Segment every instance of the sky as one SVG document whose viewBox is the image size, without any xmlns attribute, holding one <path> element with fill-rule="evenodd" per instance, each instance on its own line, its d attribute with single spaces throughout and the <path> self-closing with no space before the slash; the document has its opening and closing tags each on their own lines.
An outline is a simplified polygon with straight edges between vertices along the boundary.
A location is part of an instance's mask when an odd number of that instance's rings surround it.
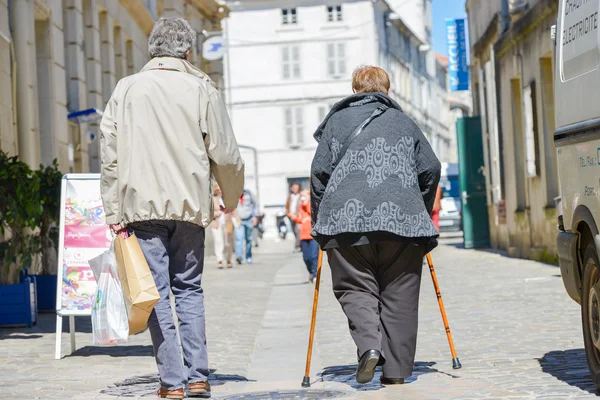
<svg viewBox="0 0 600 400">
<path fill-rule="evenodd" d="M 434 52 L 447 55 L 446 29 L 445 22 L 445 18 L 467 18 L 465 10 L 465 0 L 432 0 L 432 20 L 433 25 L 432 30 Z"/>
</svg>

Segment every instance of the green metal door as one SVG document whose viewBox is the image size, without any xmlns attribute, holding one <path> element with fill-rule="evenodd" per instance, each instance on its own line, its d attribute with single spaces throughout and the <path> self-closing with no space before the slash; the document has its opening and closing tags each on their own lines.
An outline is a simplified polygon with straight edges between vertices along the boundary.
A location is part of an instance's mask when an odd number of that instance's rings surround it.
<svg viewBox="0 0 600 400">
<path fill-rule="evenodd" d="M 459 162 L 459 184 L 461 195 L 464 245 L 466 249 L 488 247 L 490 243 L 489 224 L 486 200 L 486 191 L 484 171 L 484 157 L 480 117 L 465 117 L 457 120 L 457 138 Z"/>
</svg>

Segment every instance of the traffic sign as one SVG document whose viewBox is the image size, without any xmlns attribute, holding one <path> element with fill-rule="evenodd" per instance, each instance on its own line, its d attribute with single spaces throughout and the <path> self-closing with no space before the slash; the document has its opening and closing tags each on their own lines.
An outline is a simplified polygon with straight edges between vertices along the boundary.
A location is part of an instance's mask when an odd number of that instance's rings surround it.
<svg viewBox="0 0 600 400">
<path fill-rule="evenodd" d="M 203 58 L 209 61 L 213 61 L 221 59 L 223 57 L 225 49 L 224 38 L 221 36 L 215 36 L 206 40 L 203 44 L 203 49 L 202 54 Z"/>
</svg>

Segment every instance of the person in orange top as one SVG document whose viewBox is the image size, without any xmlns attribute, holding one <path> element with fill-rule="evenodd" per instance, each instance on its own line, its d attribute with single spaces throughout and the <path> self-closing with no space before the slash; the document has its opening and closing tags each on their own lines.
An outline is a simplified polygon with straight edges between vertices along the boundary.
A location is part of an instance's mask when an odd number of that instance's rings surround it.
<svg viewBox="0 0 600 400">
<path fill-rule="evenodd" d="M 312 223 L 310 197 L 310 193 L 307 189 L 301 192 L 301 197 L 299 209 L 297 214 L 289 213 L 288 217 L 292 220 L 297 223 L 300 228 L 300 233 L 299 233 L 303 258 L 309 273 L 309 281 L 314 283 L 316 276 L 317 265 L 318 261 L 319 247 L 318 243 L 315 241 L 311 235 L 312 229 Z"/>
<path fill-rule="evenodd" d="M 440 228 L 439 223 L 440 219 L 440 215 L 439 215 L 442 208 L 441 205 L 441 200 L 443 196 L 443 192 L 441 186 L 438 186 L 434 203 L 433 210 L 431 216 L 434 225 L 439 232 Z"/>
</svg>

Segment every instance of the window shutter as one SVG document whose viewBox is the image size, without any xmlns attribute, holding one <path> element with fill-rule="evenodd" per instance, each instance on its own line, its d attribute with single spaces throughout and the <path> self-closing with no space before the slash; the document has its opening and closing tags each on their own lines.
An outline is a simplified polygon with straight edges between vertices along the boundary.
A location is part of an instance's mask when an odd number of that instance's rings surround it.
<svg viewBox="0 0 600 400">
<path fill-rule="evenodd" d="M 294 140 L 293 133 L 293 123 L 292 110 L 289 108 L 285 108 L 284 111 L 284 123 L 285 127 L 286 137 L 288 144 L 292 145 Z"/>
<path fill-rule="evenodd" d="M 282 73 L 283 79 L 288 79 L 291 77 L 290 74 L 290 60 L 289 47 L 283 47 L 282 50 Z"/>
<path fill-rule="evenodd" d="M 289 57 L 289 47 L 283 47 L 282 50 L 282 59 L 284 62 L 288 62 L 290 58 Z"/>
<path fill-rule="evenodd" d="M 328 43 L 327 46 L 327 50 L 328 70 L 328 74 L 333 77 L 336 73 L 335 60 L 335 45 L 332 43 Z"/>
<path fill-rule="evenodd" d="M 526 168 L 528 177 L 532 177 L 539 176 L 539 150 L 537 130 L 537 117 L 535 99 L 536 94 L 535 89 L 535 84 L 533 81 L 529 86 L 523 89 L 524 116 L 526 157 Z"/>
<path fill-rule="evenodd" d="M 345 47 L 345 43 L 338 43 L 338 65 L 339 63 L 338 69 L 338 73 L 343 76 L 346 72 L 346 64 Z"/>
<path fill-rule="evenodd" d="M 300 78 L 301 76 L 301 72 L 300 53 L 299 46 L 293 46 L 292 49 L 292 58 L 293 70 L 294 78 Z"/>
<path fill-rule="evenodd" d="M 320 123 L 325 119 L 326 115 L 326 109 L 324 106 L 320 106 L 318 109 L 318 115 L 319 123 Z"/>
<path fill-rule="evenodd" d="M 296 139 L 296 143 L 299 145 L 304 143 L 304 136 L 303 113 L 303 109 L 301 108 L 296 108 Z"/>
<path fill-rule="evenodd" d="M 540 176 L 541 172 L 540 157 L 540 150 L 538 122 L 537 106 L 536 89 L 536 83 L 534 80 L 531 84 L 531 99 L 532 105 L 533 127 L 534 138 L 535 158 L 535 166 L 536 176 Z"/>
</svg>

